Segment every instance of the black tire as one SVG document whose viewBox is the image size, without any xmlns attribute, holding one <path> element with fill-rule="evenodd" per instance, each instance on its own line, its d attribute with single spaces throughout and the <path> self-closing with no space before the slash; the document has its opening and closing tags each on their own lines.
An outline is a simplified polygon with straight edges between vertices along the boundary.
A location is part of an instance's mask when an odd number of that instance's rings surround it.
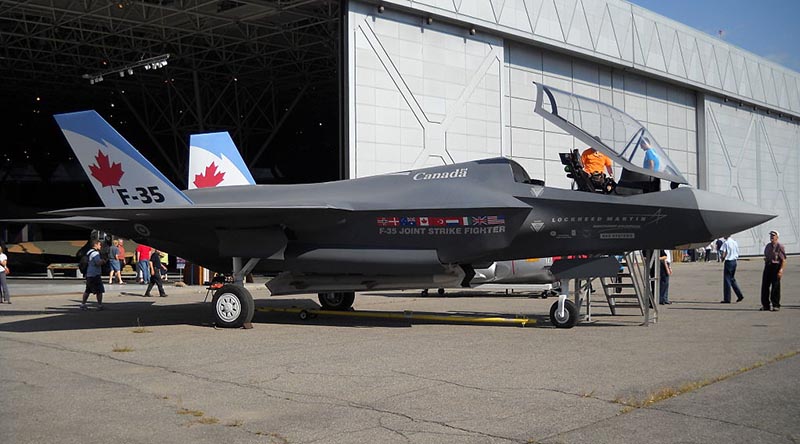
<svg viewBox="0 0 800 444">
<path fill-rule="evenodd" d="M 342 311 L 350 309 L 354 302 L 355 296 L 354 292 L 324 292 L 318 294 L 318 298 L 321 305 L 324 309 Z"/>
<path fill-rule="evenodd" d="M 299 313 L 299 318 L 302 320 L 307 320 L 309 317 L 309 313 L 305 310 L 301 310 Z"/>
<path fill-rule="evenodd" d="M 443 288 L 439 288 L 437 291 L 438 295 L 440 296 L 444 296 L 445 294 L 445 289 Z"/>
<path fill-rule="evenodd" d="M 558 315 L 558 300 L 551 306 L 550 313 L 550 322 L 557 328 L 572 328 L 577 324 L 578 318 L 578 310 L 572 301 L 566 299 L 565 304 L 565 312 L 563 318 Z"/>
<path fill-rule="evenodd" d="M 420 297 L 425 297 L 429 296 L 429 290 L 427 289 L 423 289 L 420 294 L 422 296 Z"/>
<path fill-rule="evenodd" d="M 212 300 L 212 314 L 215 324 L 221 327 L 230 328 L 237 328 L 241 327 L 246 323 L 251 322 L 254 314 L 254 302 L 251 294 L 245 287 L 229 284 L 222 287 L 216 291 Z"/>
</svg>

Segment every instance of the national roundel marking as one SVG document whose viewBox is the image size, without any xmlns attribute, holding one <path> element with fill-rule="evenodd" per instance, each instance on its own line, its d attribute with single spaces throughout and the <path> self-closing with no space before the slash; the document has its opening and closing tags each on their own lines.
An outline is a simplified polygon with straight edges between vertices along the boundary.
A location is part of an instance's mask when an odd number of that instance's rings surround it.
<svg viewBox="0 0 800 444">
<path fill-rule="evenodd" d="M 151 233 L 150 232 L 149 228 L 142 224 L 135 224 L 134 227 L 135 231 L 140 235 L 144 237 L 149 237 Z"/>
</svg>

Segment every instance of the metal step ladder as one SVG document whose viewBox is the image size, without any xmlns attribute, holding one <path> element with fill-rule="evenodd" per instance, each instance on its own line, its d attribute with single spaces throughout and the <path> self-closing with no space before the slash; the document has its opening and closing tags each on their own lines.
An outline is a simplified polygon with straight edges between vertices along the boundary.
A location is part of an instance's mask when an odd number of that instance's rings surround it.
<svg viewBox="0 0 800 444">
<path fill-rule="evenodd" d="M 617 276 L 613 278 L 599 278 L 612 315 L 617 315 L 617 308 L 638 308 L 641 315 L 645 317 L 643 325 L 656 322 L 658 313 L 654 297 L 651 291 L 651 282 L 655 282 L 655 292 L 658 292 L 658 270 L 655 276 L 649 276 L 649 266 L 652 261 L 658 259 L 654 254 L 650 254 L 650 263 L 649 263 L 639 250 L 625 253 L 620 261 L 620 270 Z"/>
</svg>

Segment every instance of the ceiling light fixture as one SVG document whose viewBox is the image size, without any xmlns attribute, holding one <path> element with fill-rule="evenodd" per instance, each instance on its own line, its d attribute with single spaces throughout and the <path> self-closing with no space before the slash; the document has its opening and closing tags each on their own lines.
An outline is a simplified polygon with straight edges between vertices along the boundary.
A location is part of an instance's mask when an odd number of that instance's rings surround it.
<svg viewBox="0 0 800 444">
<path fill-rule="evenodd" d="M 146 70 L 153 70 L 165 67 L 168 63 L 167 59 L 171 56 L 169 53 L 158 56 L 140 60 L 122 67 L 107 70 L 94 74 L 84 74 L 80 77 L 89 81 L 90 85 L 93 85 L 103 81 L 103 76 L 106 76 L 116 74 L 121 78 L 125 77 L 126 73 L 129 77 L 134 74 L 134 70 L 142 67 Z"/>
</svg>

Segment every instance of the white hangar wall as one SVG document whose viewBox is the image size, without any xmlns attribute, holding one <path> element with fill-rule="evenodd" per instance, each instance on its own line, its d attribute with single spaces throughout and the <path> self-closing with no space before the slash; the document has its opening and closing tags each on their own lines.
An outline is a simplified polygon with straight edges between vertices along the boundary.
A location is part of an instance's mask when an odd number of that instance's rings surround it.
<svg viewBox="0 0 800 444">
<path fill-rule="evenodd" d="M 378 14 L 373 6 L 351 4 L 350 23 L 350 168 L 350 177 L 360 177 L 433 164 L 450 163 L 502 155 L 502 92 L 503 52 L 502 39 L 486 35 L 475 38 L 466 38 L 467 30 L 447 25 L 422 26 L 421 17 L 393 12 Z"/>
<path fill-rule="evenodd" d="M 645 123 L 676 164 L 694 184 L 697 175 L 696 160 L 695 92 L 656 80 L 485 34 L 470 35 L 467 29 L 443 23 L 425 23 L 422 17 L 389 11 L 379 14 L 374 6 L 352 4 L 350 16 L 351 73 L 350 78 L 350 177 L 360 177 L 411 168 L 497 156 L 509 156 L 524 165 L 531 176 L 543 179 L 551 186 L 570 187 L 557 153 L 575 148 L 584 149 L 575 140 L 533 113 L 535 93 L 534 81 L 611 103 Z"/>
<path fill-rule="evenodd" d="M 768 114 L 715 97 L 705 96 L 700 102 L 704 112 L 707 183 L 707 189 L 720 194 L 737 197 L 745 201 L 754 203 L 779 215 L 775 220 L 735 236 L 744 254 L 761 254 L 770 230 L 777 229 L 780 233 L 780 240 L 789 252 L 800 253 L 800 237 L 798 231 L 800 220 L 800 181 L 797 176 L 800 169 L 800 125 L 774 113 Z"/>
<path fill-rule="evenodd" d="M 633 69 L 640 72 L 722 95 L 744 100 L 760 106 L 800 116 L 800 74 L 692 28 L 622 0 L 379 0 L 388 9 L 403 9 L 421 17 L 431 16 L 462 24 L 466 28 L 475 26 L 479 32 L 491 34 L 592 58 L 608 64 Z M 377 5 L 377 0 L 363 0 Z"/>
<path fill-rule="evenodd" d="M 350 1 L 348 14 L 349 176 L 360 177 L 431 165 L 498 156 L 512 157 L 523 165 L 532 177 L 544 179 L 549 186 L 570 187 L 557 153 L 584 146 L 533 113 L 534 81 L 611 103 L 643 122 L 694 186 L 727 195 L 733 195 L 775 211 L 780 217 L 772 224 L 737 235 L 744 254 L 759 254 L 770 228 L 778 226 L 789 251 L 800 252 L 797 233 L 800 184 L 783 173 L 798 171 L 798 125 L 784 115 L 800 114 L 799 75 L 684 26 L 624 2 L 606 0 L 407 1 L 389 0 L 380 14 L 376 4 Z M 769 176 L 767 159 L 777 156 L 785 161 L 772 162 L 779 177 Z M 749 125 L 763 129 L 741 137 L 738 130 Z M 755 104 L 773 108 L 771 115 L 753 110 Z M 758 160 L 758 175 L 738 165 L 753 165 Z M 715 96 L 723 92 L 733 104 Z M 470 27 L 483 26 L 473 34 Z M 571 4 L 568 14 L 561 9 Z"/>
</svg>

